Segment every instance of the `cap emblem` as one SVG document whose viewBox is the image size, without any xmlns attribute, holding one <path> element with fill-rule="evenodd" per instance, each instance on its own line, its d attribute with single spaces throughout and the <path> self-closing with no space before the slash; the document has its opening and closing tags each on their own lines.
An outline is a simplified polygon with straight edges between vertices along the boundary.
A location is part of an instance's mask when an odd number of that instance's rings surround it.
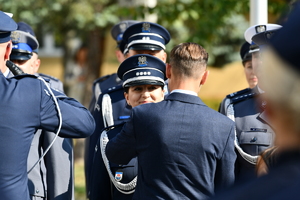
<svg viewBox="0 0 300 200">
<path fill-rule="evenodd" d="M 256 26 L 255 29 L 256 33 L 266 32 L 265 31 L 267 30 L 266 25 L 258 25 L 260 26 Z"/>
<path fill-rule="evenodd" d="M 139 57 L 138 58 L 138 66 L 142 67 L 147 66 L 147 62 L 148 64 L 147 59 L 145 56 L 141 56 Z"/>
<path fill-rule="evenodd" d="M 11 39 L 13 43 L 19 43 L 20 41 L 20 39 L 21 37 L 19 32 L 13 31 L 11 34 Z"/>
<path fill-rule="evenodd" d="M 127 27 L 126 23 L 121 23 L 119 26 L 120 30 L 122 33 L 125 32 L 125 31 Z"/>
<path fill-rule="evenodd" d="M 143 23 L 142 32 L 150 32 L 151 31 L 150 24 L 148 23 Z"/>
</svg>

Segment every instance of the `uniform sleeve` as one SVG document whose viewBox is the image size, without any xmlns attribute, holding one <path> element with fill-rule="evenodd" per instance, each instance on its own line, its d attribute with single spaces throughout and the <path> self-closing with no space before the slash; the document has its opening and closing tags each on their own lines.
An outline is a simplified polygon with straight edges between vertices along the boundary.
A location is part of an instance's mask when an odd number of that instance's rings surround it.
<svg viewBox="0 0 300 200">
<path fill-rule="evenodd" d="M 63 94 L 56 91 L 52 90 L 58 102 L 62 117 L 62 127 L 59 135 L 63 137 L 79 138 L 86 137 L 92 134 L 95 128 L 95 123 L 93 118 L 88 110 L 76 100 L 68 97 Z M 42 83 L 41 105 L 40 103 L 41 109 L 40 107 L 41 128 L 45 129 L 49 131 L 54 132 L 58 129 L 59 121 L 57 109 L 52 96 L 50 94 L 49 90 Z"/>
<path fill-rule="evenodd" d="M 109 161 L 112 162 L 120 164 L 128 164 L 129 161 L 133 158 L 137 156 L 136 151 L 136 138 L 135 136 L 133 123 L 134 119 L 134 112 L 132 112 L 130 120 L 123 126 L 123 128 L 120 133 L 119 133 L 112 139 L 107 143 L 106 150 L 106 154 Z"/>
<path fill-rule="evenodd" d="M 223 190 L 223 189 L 227 188 L 232 185 L 233 185 L 235 179 L 234 168 L 235 170 L 236 152 L 235 154 L 234 139 L 235 135 L 234 134 L 234 123 L 232 123 L 224 149 L 222 156 L 217 162 L 217 166 L 215 178 L 215 191 Z"/>
<path fill-rule="evenodd" d="M 225 105 L 226 101 L 230 100 L 228 98 L 224 98 L 226 99 L 223 99 L 219 106 L 219 109 L 218 110 L 221 114 L 226 115 L 226 111 L 227 109 Z"/>
</svg>

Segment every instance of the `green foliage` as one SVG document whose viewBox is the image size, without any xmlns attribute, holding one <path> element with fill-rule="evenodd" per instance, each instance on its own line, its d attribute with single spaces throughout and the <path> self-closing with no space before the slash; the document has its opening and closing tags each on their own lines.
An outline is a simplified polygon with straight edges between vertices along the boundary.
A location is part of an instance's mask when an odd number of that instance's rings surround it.
<svg viewBox="0 0 300 200">
<path fill-rule="evenodd" d="M 42 27 L 44 33 L 48 31 L 55 33 L 57 41 L 61 44 L 66 35 L 70 31 L 75 31 L 76 35 L 82 38 L 87 38 L 90 31 L 98 29 L 104 32 L 109 30 L 112 25 L 124 19 L 133 19 L 142 20 L 151 14 L 157 14 L 158 23 L 164 26 L 170 31 L 172 38 L 171 42 L 168 46 L 168 51 L 175 45 L 182 42 L 194 42 L 203 45 L 208 51 L 210 55 L 210 65 L 221 66 L 231 61 L 239 59 L 238 51 L 244 40 L 243 33 L 249 25 L 245 16 L 249 15 L 249 0 L 212 0 L 208 1 L 192 0 L 158 0 L 156 7 L 150 8 L 143 5 L 138 6 L 134 6 L 130 0 L 46 0 L 42 1 L 26 0 L 11 0 L 13 1 L 0 0 L 0 10 L 12 12 L 16 21 L 24 21 L 30 24 L 36 29 Z M 279 19 L 287 4 L 285 0 L 268 0 L 269 13 Z M 122 1 L 122 6 L 118 3 Z"/>
</svg>

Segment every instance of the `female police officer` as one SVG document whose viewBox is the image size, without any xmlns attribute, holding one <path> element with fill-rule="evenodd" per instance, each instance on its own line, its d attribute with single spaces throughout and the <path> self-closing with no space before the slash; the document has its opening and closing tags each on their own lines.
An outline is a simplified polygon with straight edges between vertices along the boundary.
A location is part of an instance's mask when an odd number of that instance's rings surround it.
<svg viewBox="0 0 300 200">
<path fill-rule="evenodd" d="M 129 116 L 119 116 L 119 119 L 124 122 L 107 128 L 101 135 L 97 143 L 93 166 L 92 168 L 90 186 L 93 188 L 98 187 L 98 190 L 91 190 L 95 192 L 90 194 L 90 200 L 97 199 L 107 199 L 132 199 L 132 195 L 135 189 L 137 172 L 137 159 L 133 158 L 127 165 L 118 165 L 118 163 L 112 163 L 107 160 L 104 150 L 107 141 L 115 136 L 122 128 Z M 146 103 L 155 103 L 164 100 L 164 87 L 166 78 L 165 75 L 165 63 L 156 57 L 146 54 L 139 54 L 126 59 L 119 67 L 117 74 L 119 78 L 123 81 L 124 94 L 127 105 L 132 108 Z M 104 123 L 108 125 L 113 118 L 110 106 L 111 105 L 103 104 L 99 111 L 101 111 L 103 115 Z M 104 100 L 103 102 L 111 103 L 109 93 L 102 98 L 109 98 L 108 101 Z M 100 144 L 101 151 L 98 150 Z"/>
</svg>

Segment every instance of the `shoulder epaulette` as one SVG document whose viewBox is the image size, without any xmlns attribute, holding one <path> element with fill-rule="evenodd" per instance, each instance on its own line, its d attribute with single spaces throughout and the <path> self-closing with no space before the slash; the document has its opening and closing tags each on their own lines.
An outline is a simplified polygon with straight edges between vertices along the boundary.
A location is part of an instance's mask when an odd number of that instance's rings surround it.
<svg viewBox="0 0 300 200">
<path fill-rule="evenodd" d="M 106 75 L 99 78 L 94 81 L 93 84 L 94 85 L 100 82 L 102 82 L 109 78 L 109 77 L 113 75 L 111 73 L 110 75 Z"/>
<path fill-rule="evenodd" d="M 245 100 L 248 99 L 255 97 L 255 96 L 259 94 L 253 92 L 252 93 L 241 95 L 236 97 L 232 99 L 231 98 L 231 103 L 234 104 Z"/>
<path fill-rule="evenodd" d="M 250 93 L 251 91 L 251 89 L 250 88 L 246 88 L 246 89 L 241 90 L 230 94 L 225 97 L 231 99 L 236 97 L 239 96 L 240 96 L 246 93 Z"/>
<path fill-rule="evenodd" d="M 24 74 L 18 75 L 16 75 L 10 78 L 19 79 L 17 80 L 24 78 L 25 77 L 38 78 L 34 75 L 25 73 Z"/>
<path fill-rule="evenodd" d="M 38 75 L 44 78 L 50 79 L 56 81 L 56 82 L 60 82 L 60 80 L 55 77 L 41 73 L 38 73 Z"/>
<path fill-rule="evenodd" d="M 118 86 L 111 87 L 103 91 L 102 94 L 109 94 L 119 90 L 123 90 L 123 86 L 122 85 L 118 85 Z"/>
</svg>

